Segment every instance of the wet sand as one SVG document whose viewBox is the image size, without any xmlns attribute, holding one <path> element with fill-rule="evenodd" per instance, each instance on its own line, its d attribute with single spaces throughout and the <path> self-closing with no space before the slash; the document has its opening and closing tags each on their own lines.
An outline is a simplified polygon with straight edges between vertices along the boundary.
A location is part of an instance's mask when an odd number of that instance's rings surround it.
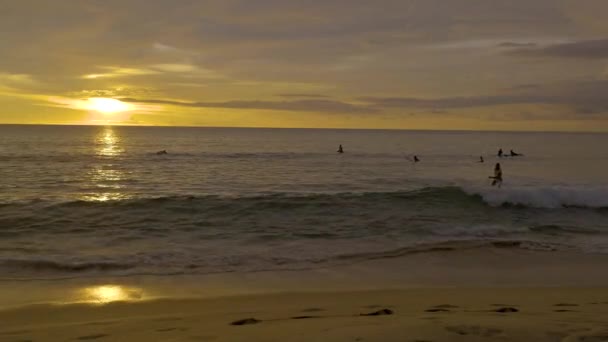
<svg viewBox="0 0 608 342">
<path fill-rule="evenodd" d="M 521 288 L 445 289 L 422 289 L 313 293 L 291 293 L 200 299 L 162 300 L 138 302 L 118 302 L 105 305 L 85 304 L 57 305 L 36 305 L 0 312 L 0 341 L 72 341 L 84 340 L 127 341 L 391 341 L 608 341 L 608 288 Z"/>
<path fill-rule="evenodd" d="M 291 272 L 280 272 L 184 277 L 174 276 L 164 277 L 92 278 L 45 281 L 5 281 L 0 284 L 0 341 L 345 341 L 583 341 L 587 342 L 608 341 L 608 277 L 605 272 L 606 258 L 601 255 L 583 255 L 574 253 L 535 252 L 499 250 L 477 251 L 455 253 L 443 252 L 363 262 L 336 268 Z"/>
</svg>

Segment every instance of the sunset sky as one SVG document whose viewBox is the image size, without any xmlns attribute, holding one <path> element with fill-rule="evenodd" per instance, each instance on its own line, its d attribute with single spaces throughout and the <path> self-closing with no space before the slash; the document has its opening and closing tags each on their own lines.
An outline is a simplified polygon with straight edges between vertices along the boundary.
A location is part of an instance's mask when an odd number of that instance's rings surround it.
<svg viewBox="0 0 608 342">
<path fill-rule="evenodd" d="M 550 130 L 608 131 L 608 1 L 604 0 L 290 0 L 131 0 L 75 1 L 21 0 L 0 2 L 0 123 L 101 124 L 263 127 L 320 127 L 431 129 Z"/>
</svg>

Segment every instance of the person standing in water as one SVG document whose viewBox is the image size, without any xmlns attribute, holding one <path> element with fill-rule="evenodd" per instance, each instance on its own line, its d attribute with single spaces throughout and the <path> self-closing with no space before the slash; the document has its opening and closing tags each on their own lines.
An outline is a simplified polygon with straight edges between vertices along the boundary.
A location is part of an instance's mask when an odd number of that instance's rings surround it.
<svg viewBox="0 0 608 342">
<path fill-rule="evenodd" d="M 415 163 L 416 163 L 420 161 L 418 157 L 415 155 L 414 156 L 413 160 L 414 162 Z"/>
<path fill-rule="evenodd" d="M 497 186 L 500 188 L 502 184 L 503 179 L 502 178 L 502 172 L 501 168 L 500 163 L 496 163 L 494 170 L 494 175 L 493 177 L 491 176 L 488 178 L 493 179 L 492 186 Z"/>
<path fill-rule="evenodd" d="M 479 161 L 479 163 L 484 163 L 484 159 L 483 156 L 478 157 L 480 158 Z"/>
<path fill-rule="evenodd" d="M 342 146 L 340 143 L 338 151 L 336 152 L 340 153 L 344 153 L 344 151 Z"/>
<path fill-rule="evenodd" d="M 502 148 L 500 148 L 497 155 L 499 156 L 497 157 L 502 157 L 503 156 L 503 152 Z"/>
</svg>

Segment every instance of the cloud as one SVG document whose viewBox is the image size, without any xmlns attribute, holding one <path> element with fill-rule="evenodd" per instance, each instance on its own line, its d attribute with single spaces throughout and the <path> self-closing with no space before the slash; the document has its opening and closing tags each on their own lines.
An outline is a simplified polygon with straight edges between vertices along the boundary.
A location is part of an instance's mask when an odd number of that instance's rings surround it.
<svg viewBox="0 0 608 342">
<path fill-rule="evenodd" d="M 196 72 L 200 69 L 198 67 L 190 64 L 178 64 L 175 63 L 171 64 L 158 64 L 150 66 L 154 69 L 165 72 L 180 73 L 191 73 Z"/>
<path fill-rule="evenodd" d="M 31 84 L 35 83 L 35 82 L 32 76 L 28 74 L 24 74 L 4 73 L 0 72 L 0 83 L 22 84 Z"/>
<path fill-rule="evenodd" d="M 498 47 L 505 48 L 533 48 L 538 46 L 538 44 L 533 42 L 503 42 L 498 45 Z"/>
<path fill-rule="evenodd" d="M 190 77 L 213 78 L 224 78 L 224 76 L 215 71 L 207 69 L 204 69 L 198 66 L 192 64 L 182 63 L 167 63 L 163 64 L 157 64 L 148 66 L 153 70 L 165 73 L 183 74 Z"/>
<path fill-rule="evenodd" d="M 360 99 L 376 106 L 387 108 L 434 108 L 451 109 L 481 107 L 515 104 L 548 103 L 553 103 L 560 98 L 549 96 L 525 95 L 485 95 L 483 96 L 455 97 L 433 98 L 428 99 L 424 98 L 396 97 L 382 98 L 374 97 L 364 97 Z"/>
<path fill-rule="evenodd" d="M 531 113 L 540 106 L 551 105 L 557 110 L 573 110 L 582 116 L 605 109 L 604 100 L 593 89 L 602 87 L 583 85 L 591 95 L 575 90 L 574 85 L 546 86 L 564 80 L 581 80 L 607 76 L 603 38 L 608 34 L 608 22 L 604 18 L 608 5 L 605 0 L 585 0 L 585 7 L 571 0 L 525 0 L 497 1 L 463 0 L 267 0 L 180 1 L 178 6 L 165 0 L 143 0 L 65 1 L 26 0 L 7 2 L 0 12 L 0 70 L 9 76 L 0 81 L 2 92 L 76 98 L 105 97 L 140 99 L 180 99 L 166 104 L 167 115 L 181 115 L 178 106 L 196 121 L 196 112 L 182 107 L 244 109 L 261 109 L 282 111 L 332 113 L 363 113 L 356 118 L 361 125 L 374 125 L 381 120 L 377 112 L 396 117 L 410 107 L 427 116 L 445 112 L 456 119 L 471 107 L 493 112 L 493 106 L 520 104 Z M 314 126 L 324 122 L 321 115 L 295 115 L 298 125 Z M 30 101 L 25 99 L 12 101 L 16 112 L 29 112 Z M 514 55 L 543 57 L 538 59 L 513 58 Z M 257 111 L 250 110 L 251 116 L 261 115 L 260 123 L 265 117 Z M 536 87 L 516 87 L 520 84 L 540 84 Z M 369 113 L 368 121 L 358 120 Z M 365 95 L 366 103 L 357 99 Z"/>
<path fill-rule="evenodd" d="M 82 76 L 82 78 L 89 79 L 107 78 L 111 78 L 131 76 L 137 76 L 158 74 L 159 71 L 143 68 L 131 68 L 108 66 L 102 66 L 101 69 L 107 70 L 107 72 L 99 73 L 87 74 Z"/>
<path fill-rule="evenodd" d="M 287 101 L 249 101 L 239 100 L 220 102 L 187 102 L 168 100 L 151 100 L 128 98 L 124 98 L 120 100 L 127 102 L 168 105 L 188 107 L 207 108 L 244 109 L 293 111 L 335 113 L 372 113 L 378 110 L 369 106 L 352 104 L 338 101 L 322 99 L 311 99 Z"/>
<path fill-rule="evenodd" d="M 80 98 L 103 97 L 115 97 L 119 98 L 122 97 L 145 96 L 150 96 L 155 93 L 155 88 L 121 86 L 121 87 L 108 88 L 104 89 L 86 89 L 72 92 L 68 92 L 67 95 L 72 98 Z"/>
<path fill-rule="evenodd" d="M 129 67 L 101 66 L 100 69 L 106 70 L 106 72 L 87 74 L 83 75 L 82 78 L 87 79 L 95 79 L 110 78 L 127 77 L 153 75 L 170 74 L 179 74 L 191 77 L 222 78 L 223 76 L 218 73 L 211 70 L 203 69 L 195 65 L 186 63 L 163 63 L 159 64 L 147 65 L 139 68 L 133 67 Z"/>
<path fill-rule="evenodd" d="M 510 47 L 515 49 L 509 51 L 509 53 L 522 56 L 543 57 L 579 58 L 582 59 L 608 59 L 608 39 L 598 39 L 594 40 L 583 40 L 572 42 L 553 44 L 547 46 L 539 47 L 534 45 L 530 46 L 513 45 L 505 47 Z"/>
<path fill-rule="evenodd" d="M 288 98 L 329 98 L 329 96 L 320 94 L 315 94 L 295 93 L 284 93 L 282 94 L 278 94 L 278 96 Z"/>
<path fill-rule="evenodd" d="M 544 85 L 532 84 L 513 88 L 509 91 L 496 95 L 483 95 L 460 97 L 421 98 L 409 97 L 363 97 L 358 100 L 367 103 L 371 106 L 383 108 L 415 108 L 443 110 L 512 105 L 552 105 L 565 106 L 574 110 L 581 115 L 602 112 L 608 112 L 608 80 L 591 80 L 587 81 L 565 82 Z"/>
</svg>

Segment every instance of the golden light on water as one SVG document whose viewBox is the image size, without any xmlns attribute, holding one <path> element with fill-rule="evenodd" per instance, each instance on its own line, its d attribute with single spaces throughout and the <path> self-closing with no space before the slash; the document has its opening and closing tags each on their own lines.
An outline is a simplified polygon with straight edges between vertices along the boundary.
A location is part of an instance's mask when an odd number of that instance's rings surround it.
<svg viewBox="0 0 608 342">
<path fill-rule="evenodd" d="M 115 159 L 121 156 L 125 152 L 122 146 L 121 139 L 112 126 L 107 126 L 99 131 L 95 138 L 95 153 L 100 158 L 100 162 L 92 166 L 88 173 L 90 185 L 91 188 L 96 188 L 97 192 L 85 194 L 80 198 L 87 201 L 103 202 L 128 198 L 130 197 L 121 190 L 125 187 L 121 183 L 125 176 L 124 172 Z"/>
<path fill-rule="evenodd" d="M 119 285 L 103 285 L 99 286 L 94 286 L 86 288 L 83 291 L 84 301 L 93 302 L 103 304 L 120 301 L 133 301 L 142 299 L 143 295 L 141 289 L 131 288 Z"/>
<path fill-rule="evenodd" d="M 97 135 L 96 140 L 96 150 L 97 155 L 110 157 L 117 156 L 123 153 L 124 151 L 121 147 L 120 142 L 121 144 L 120 138 L 115 132 L 112 126 L 107 126 Z"/>
</svg>

